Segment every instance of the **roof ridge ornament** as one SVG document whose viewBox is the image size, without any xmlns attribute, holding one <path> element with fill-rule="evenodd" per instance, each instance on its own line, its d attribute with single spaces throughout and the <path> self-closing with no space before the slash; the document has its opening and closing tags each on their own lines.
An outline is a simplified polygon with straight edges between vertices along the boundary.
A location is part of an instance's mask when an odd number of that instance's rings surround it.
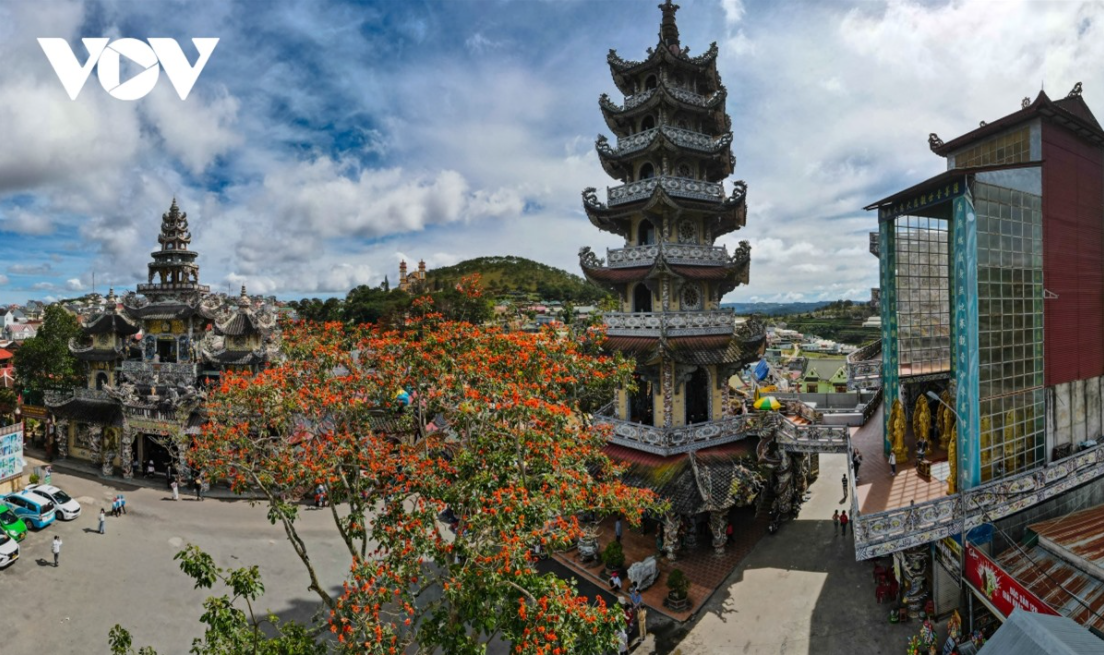
<svg viewBox="0 0 1104 655">
<path fill-rule="evenodd" d="M 1021 104 L 1021 109 L 1026 109 L 1030 106 L 1031 102 L 1030 98 L 1026 96 L 1022 99 Z"/>
<path fill-rule="evenodd" d="M 1082 82 L 1078 81 L 1074 86 L 1068 94 L 1066 98 L 1076 97 L 1080 97 L 1082 94 Z"/>
<path fill-rule="evenodd" d="M 929 134 L 929 139 L 928 139 L 930 150 L 935 151 L 943 146 L 945 142 L 934 132 Z"/>
<path fill-rule="evenodd" d="M 662 17 L 659 36 L 660 44 L 666 47 L 672 52 L 678 54 L 680 53 L 679 44 L 679 33 L 676 21 L 675 15 L 680 6 L 671 2 L 671 0 L 667 0 L 662 4 L 658 5 L 662 12 Z"/>
</svg>

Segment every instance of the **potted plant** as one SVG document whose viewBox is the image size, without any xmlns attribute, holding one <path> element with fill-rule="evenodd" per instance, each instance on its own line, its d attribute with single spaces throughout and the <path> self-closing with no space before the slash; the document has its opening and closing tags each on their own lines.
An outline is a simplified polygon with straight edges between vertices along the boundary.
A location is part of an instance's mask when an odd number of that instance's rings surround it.
<svg viewBox="0 0 1104 655">
<path fill-rule="evenodd" d="M 674 569 L 668 574 L 666 582 L 669 591 L 666 602 L 667 607 L 675 611 L 684 611 L 688 608 L 689 604 L 688 594 L 690 585 L 690 579 L 679 569 Z"/>
<path fill-rule="evenodd" d="M 618 541 L 611 541 L 602 552 L 601 559 L 605 566 L 605 571 L 607 576 L 614 571 L 619 571 L 624 564 L 625 558 L 622 546 Z"/>
</svg>

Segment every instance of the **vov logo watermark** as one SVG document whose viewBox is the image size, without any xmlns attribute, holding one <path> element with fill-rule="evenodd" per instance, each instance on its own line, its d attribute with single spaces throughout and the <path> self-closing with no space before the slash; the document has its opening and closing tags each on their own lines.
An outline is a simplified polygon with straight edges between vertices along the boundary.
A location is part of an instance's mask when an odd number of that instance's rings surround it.
<svg viewBox="0 0 1104 655">
<path fill-rule="evenodd" d="M 145 97 L 156 86 L 162 66 L 181 100 L 186 99 L 218 43 L 219 38 L 191 38 L 199 54 L 195 66 L 190 65 L 179 44 L 172 38 L 149 38 L 147 42 L 132 38 L 125 38 L 112 41 L 107 38 L 83 38 L 82 41 L 89 55 L 85 63 L 81 64 L 67 41 L 61 38 L 38 38 L 39 43 L 70 98 L 76 100 L 95 65 L 101 86 L 113 97 L 121 100 L 132 101 Z M 143 69 L 126 81 L 120 81 L 121 57 L 125 57 Z"/>
</svg>

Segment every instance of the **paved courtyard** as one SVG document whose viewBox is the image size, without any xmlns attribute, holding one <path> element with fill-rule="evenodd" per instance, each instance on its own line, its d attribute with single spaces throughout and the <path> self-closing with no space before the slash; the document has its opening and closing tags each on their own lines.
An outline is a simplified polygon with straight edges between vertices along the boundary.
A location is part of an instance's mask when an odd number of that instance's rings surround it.
<svg viewBox="0 0 1104 655">
<path fill-rule="evenodd" d="M 171 557 L 190 541 L 210 552 L 221 566 L 259 565 L 267 590 L 259 606 L 282 617 L 308 622 L 319 604 L 307 589 L 307 578 L 279 528 L 266 522 L 264 509 L 240 500 L 170 500 L 167 490 L 119 485 L 54 471 L 54 481 L 83 503 L 83 516 L 30 534 L 22 545 L 21 560 L 0 573 L 0 634 L 6 635 L 2 653 L 105 653 L 109 628 L 118 622 L 132 631 L 136 645 L 151 645 L 164 654 L 187 652 L 192 639 L 201 635 L 201 602 L 213 592 L 195 589 Z M 839 479 L 844 469 L 844 456 L 822 456 L 820 476 L 798 520 L 784 524 L 778 535 L 764 537 L 689 624 L 680 624 L 650 612 L 648 625 L 656 633 L 636 652 L 699 655 L 718 653 L 764 653 L 833 654 L 901 652 L 917 625 L 891 625 L 885 619 L 889 608 L 875 603 L 869 563 L 855 563 L 851 538 L 835 535 L 830 518 L 833 509 L 841 509 Z M 349 561 L 327 513 L 308 510 L 302 514 L 302 528 L 321 576 L 336 592 Z M 109 519 L 106 536 L 96 533 L 96 515 L 118 490 L 127 494 L 129 515 Z M 53 568 L 50 541 L 56 532 L 64 541 L 60 568 Z M 600 589 L 583 581 L 580 591 L 593 597 Z M 495 643 L 491 652 L 506 652 L 503 644 Z M 549 561 L 548 570 L 567 571 Z"/>
<path fill-rule="evenodd" d="M 888 623 L 888 606 L 875 602 L 871 563 L 855 561 L 852 537 L 836 535 L 831 518 L 834 509 L 850 509 L 850 500 L 841 505 L 840 479 L 846 467 L 844 455 L 821 455 L 820 477 L 811 487 L 812 498 L 805 503 L 798 519 L 784 524 L 778 534 L 763 538 L 700 612 L 698 619 L 682 629 L 660 630 L 654 652 L 687 655 L 726 653 L 754 654 L 849 655 L 856 653 L 903 653 L 908 640 L 920 627 L 915 623 L 897 625 Z"/>
<path fill-rule="evenodd" d="M 307 588 L 309 580 L 280 527 L 269 525 L 263 507 L 250 507 L 246 501 L 195 500 L 189 495 L 174 503 L 167 489 L 135 488 L 128 485 L 109 486 L 100 481 L 54 472 L 53 480 L 82 504 L 82 515 L 75 521 L 55 523 L 44 530 L 30 533 L 21 545 L 21 559 L 0 573 L 0 631 L 3 655 L 28 653 L 81 654 L 107 652 L 107 633 L 116 622 L 131 630 L 135 645 L 151 645 L 163 655 L 188 652 L 192 639 L 203 634 L 198 620 L 205 597 L 223 594 L 222 590 L 195 590 L 191 580 L 180 571 L 173 557 L 186 543 L 194 543 L 210 553 L 220 567 L 259 565 L 266 589 L 259 606 L 282 617 L 308 621 L 319 604 Z M 327 584 L 337 589 L 350 561 L 327 512 L 304 511 L 301 530 L 307 536 L 312 561 Z M 98 508 L 107 507 L 117 490 L 126 494 L 129 515 L 107 519 L 106 535 L 96 533 Z M 60 568 L 53 568 L 50 543 L 55 533 L 63 539 Z"/>
</svg>

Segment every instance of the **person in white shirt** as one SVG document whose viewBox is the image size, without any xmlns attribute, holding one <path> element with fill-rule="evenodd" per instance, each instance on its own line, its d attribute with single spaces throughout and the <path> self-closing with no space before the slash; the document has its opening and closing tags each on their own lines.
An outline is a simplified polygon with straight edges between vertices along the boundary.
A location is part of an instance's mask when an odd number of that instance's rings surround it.
<svg viewBox="0 0 1104 655">
<path fill-rule="evenodd" d="M 54 559 L 54 563 L 55 569 L 59 564 L 59 558 L 62 542 L 60 536 L 55 535 L 54 539 L 52 543 L 52 550 Z"/>
</svg>

